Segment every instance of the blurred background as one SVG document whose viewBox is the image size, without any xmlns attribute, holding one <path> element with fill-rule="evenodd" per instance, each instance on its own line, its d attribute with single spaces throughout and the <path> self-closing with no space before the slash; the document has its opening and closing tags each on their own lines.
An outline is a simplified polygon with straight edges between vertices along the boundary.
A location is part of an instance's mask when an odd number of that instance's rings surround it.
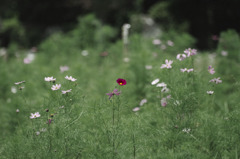
<svg viewBox="0 0 240 159">
<path fill-rule="evenodd" d="M 124 23 L 129 23 L 138 27 L 133 27 L 132 32 L 140 32 L 144 31 L 144 26 L 139 24 L 144 17 L 148 25 L 154 25 L 163 30 L 173 29 L 179 32 L 187 32 L 196 38 L 196 47 L 203 50 L 208 49 L 213 49 L 217 46 L 213 39 L 217 40 L 220 32 L 229 29 L 235 29 L 238 33 L 240 29 L 240 14 L 239 10 L 240 2 L 239 0 L 203 0 L 199 1 L 185 0 L 120 0 L 62 0 L 54 1 L 44 0 L 0 0 L 0 47 L 8 47 L 13 45 L 16 47 L 25 48 L 35 46 L 45 39 L 54 32 L 68 32 L 77 26 L 80 22 L 81 17 L 91 13 L 99 20 L 103 23 L 119 30 Z M 118 32 L 111 40 L 115 40 L 120 38 L 122 32 Z"/>
</svg>

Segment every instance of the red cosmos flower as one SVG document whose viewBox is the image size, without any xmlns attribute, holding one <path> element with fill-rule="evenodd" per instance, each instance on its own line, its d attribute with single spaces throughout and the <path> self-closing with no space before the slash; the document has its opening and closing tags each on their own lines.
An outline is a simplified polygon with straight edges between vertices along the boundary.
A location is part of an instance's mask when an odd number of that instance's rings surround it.
<svg viewBox="0 0 240 159">
<path fill-rule="evenodd" d="M 127 84 L 126 80 L 124 79 L 120 79 L 120 78 L 116 80 L 117 83 L 122 86 Z"/>
</svg>

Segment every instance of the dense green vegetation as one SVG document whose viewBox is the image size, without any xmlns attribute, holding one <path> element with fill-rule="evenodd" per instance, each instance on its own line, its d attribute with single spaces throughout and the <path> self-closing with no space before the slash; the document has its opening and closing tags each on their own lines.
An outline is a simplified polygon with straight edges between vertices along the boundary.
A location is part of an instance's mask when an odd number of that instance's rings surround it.
<svg viewBox="0 0 240 159">
<path fill-rule="evenodd" d="M 240 158 L 239 136 L 240 106 L 239 91 L 240 85 L 239 81 L 240 77 L 239 35 L 232 29 L 221 33 L 217 49 L 206 52 L 199 51 L 194 55 L 194 45 L 196 41 L 190 34 L 169 30 L 154 38 L 145 37 L 140 34 L 132 34 L 130 29 L 130 35 L 127 43 L 123 44 L 122 40 L 111 42 L 113 37 L 121 31 L 101 23 L 91 15 L 81 19 L 76 28 L 67 33 L 58 32 L 53 34 L 39 45 L 37 49 L 33 48 L 28 51 L 18 48 L 13 45 L 7 49 L 5 54 L 1 48 L 0 69 L 0 158 L 6 159 L 13 158 L 101 158 L 164 158 Z M 181 61 L 176 58 L 178 54 L 188 55 L 187 48 L 192 48 L 192 54 Z M 122 92 L 109 98 L 106 93 L 113 92 L 114 88 Z M 120 86 L 116 81 L 120 77 L 127 81 L 126 85 Z M 46 81 L 45 77 L 51 77 L 56 78 L 55 83 Z M 54 84 L 61 84 L 60 90 L 52 90 Z M 173 60 L 172 64 L 163 65 L 166 59 Z M 60 66 L 66 66 L 70 70 L 60 71 Z M 67 80 L 65 76 L 72 76 L 76 81 Z M 71 89 L 71 92 L 65 94 L 61 91 Z M 158 78 L 161 85 L 154 84 Z M 189 71 L 181 72 L 186 67 Z M 212 95 L 206 91 L 214 91 Z M 218 80 L 211 80 L 220 77 Z"/>
</svg>

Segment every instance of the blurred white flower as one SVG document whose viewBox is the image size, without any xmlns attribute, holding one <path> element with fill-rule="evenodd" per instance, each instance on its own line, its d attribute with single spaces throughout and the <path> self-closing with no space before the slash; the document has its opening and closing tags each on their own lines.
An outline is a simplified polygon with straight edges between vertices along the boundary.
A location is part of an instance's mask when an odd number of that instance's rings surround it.
<svg viewBox="0 0 240 159">
<path fill-rule="evenodd" d="M 16 92 L 17 94 L 17 88 L 13 86 L 11 88 L 11 92 L 15 94 Z"/>
<path fill-rule="evenodd" d="M 167 43 L 169 46 L 174 46 L 174 43 L 170 40 L 168 40 Z"/>
<path fill-rule="evenodd" d="M 37 118 L 41 116 L 39 113 L 40 112 L 36 112 L 33 114 L 32 112 L 30 118 L 32 119 Z"/>
<path fill-rule="evenodd" d="M 147 65 L 146 64 L 145 69 L 149 70 L 152 69 L 152 65 Z"/>
<path fill-rule="evenodd" d="M 124 45 L 128 44 L 128 38 L 129 30 L 131 27 L 131 25 L 129 24 L 124 24 L 122 27 L 122 36 L 123 44 L 126 44 Z"/>
<path fill-rule="evenodd" d="M 135 109 L 134 107 L 132 111 L 134 111 L 135 112 L 140 110 L 140 108 L 139 107 L 135 107 Z"/>
<path fill-rule="evenodd" d="M 66 79 L 73 82 L 77 80 L 78 79 L 76 79 L 71 76 L 66 76 L 65 79 Z"/>
<path fill-rule="evenodd" d="M 155 39 L 151 42 L 155 45 L 160 45 L 161 44 L 161 40 L 157 39 Z"/>
<path fill-rule="evenodd" d="M 207 94 L 212 95 L 214 92 L 215 91 L 207 91 Z"/>
<path fill-rule="evenodd" d="M 155 86 L 158 87 L 166 87 L 168 85 L 163 82 L 161 83 L 159 83 Z"/>
<path fill-rule="evenodd" d="M 143 106 L 143 104 L 147 103 L 147 99 L 143 99 L 141 100 L 139 105 L 142 106 Z"/>
<path fill-rule="evenodd" d="M 151 82 L 151 85 L 153 85 L 157 84 L 160 80 L 158 78 L 154 80 Z"/>
<path fill-rule="evenodd" d="M 228 56 L 228 52 L 223 50 L 221 53 L 222 56 Z"/>
<path fill-rule="evenodd" d="M 62 73 L 69 70 L 69 67 L 67 66 L 60 66 L 60 72 Z"/>
<path fill-rule="evenodd" d="M 18 109 L 16 109 L 16 112 L 19 113 L 21 111 Z"/>
<path fill-rule="evenodd" d="M 87 50 L 84 50 L 81 52 L 82 56 L 88 56 L 88 54 L 89 54 Z"/>
<path fill-rule="evenodd" d="M 55 84 L 57 85 L 53 85 L 51 88 L 53 91 L 58 90 L 61 88 L 61 84 Z"/>
<path fill-rule="evenodd" d="M 55 82 L 56 80 L 57 79 L 52 77 L 54 76 L 50 77 L 45 77 L 44 80 L 48 82 Z"/>
<path fill-rule="evenodd" d="M 122 60 L 125 62 L 126 62 L 126 63 L 130 61 L 130 59 L 126 57 Z"/>
<path fill-rule="evenodd" d="M 72 89 L 71 89 L 64 91 L 63 89 L 62 94 L 66 94 L 71 92 Z"/>
</svg>

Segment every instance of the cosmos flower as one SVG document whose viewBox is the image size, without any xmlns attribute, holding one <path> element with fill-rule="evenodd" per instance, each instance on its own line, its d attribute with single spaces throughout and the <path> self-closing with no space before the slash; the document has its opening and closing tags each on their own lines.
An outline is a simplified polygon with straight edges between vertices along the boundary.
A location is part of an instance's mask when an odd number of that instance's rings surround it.
<svg viewBox="0 0 240 159">
<path fill-rule="evenodd" d="M 228 52 L 223 50 L 221 53 L 222 56 L 227 56 L 228 54 Z"/>
<path fill-rule="evenodd" d="M 158 87 L 166 87 L 168 85 L 163 82 L 161 83 L 159 83 L 155 86 Z"/>
<path fill-rule="evenodd" d="M 163 87 L 161 91 L 162 92 L 166 93 L 170 91 L 169 90 L 167 87 Z"/>
<path fill-rule="evenodd" d="M 209 82 L 212 82 L 217 84 L 222 83 L 222 79 L 221 81 L 219 76 L 218 78 L 211 79 Z"/>
<path fill-rule="evenodd" d="M 66 79 L 73 82 L 77 80 L 78 79 L 76 79 L 71 76 L 66 76 L 65 79 Z"/>
<path fill-rule="evenodd" d="M 186 133 L 188 133 L 192 130 L 189 128 L 184 128 L 182 131 Z"/>
<path fill-rule="evenodd" d="M 162 64 L 161 68 L 168 68 L 166 69 L 172 68 L 171 64 L 174 62 L 171 60 L 166 59 L 165 62 L 165 64 Z"/>
<path fill-rule="evenodd" d="M 211 74 L 214 74 L 215 72 L 214 68 L 210 65 L 208 68 L 208 72 Z"/>
<path fill-rule="evenodd" d="M 81 52 L 82 56 L 88 56 L 88 54 L 89 54 L 87 50 L 84 50 Z"/>
<path fill-rule="evenodd" d="M 16 112 L 19 113 L 21 111 L 18 109 L 16 109 Z"/>
<path fill-rule="evenodd" d="M 135 107 L 135 109 L 134 107 L 132 111 L 136 112 L 140 110 L 140 108 L 139 107 Z"/>
<path fill-rule="evenodd" d="M 116 90 L 115 88 L 112 92 L 105 94 L 109 96 L 109 98 L 110 100 L 112 96 L 113 97 L 115 95 L 120 95 L 121 92 L 118 92 L 117 88 Z"/>
<path fill-rule="evenodd" d="M 153 85 L 157 84 L 160 80 L 158 78 L 154 80 L 151 82 L 151 85 Z"/>
<path fill-rule="evenodd" d="M 142 106 L 146 103 L 147 103 L 147 99 L 143 99 L 141 100 L 139 105 Z"/>
<path fill-rule="evenodd" d="M 71 92 L 72 89 L 71 89 L 64 91 L 63 89 L 62 94 L 66 94 Z"/>
<path fill-rule="evenodd" d="M 184 54 L 178 54 L 176 58 L 177 59 L 180 61 L 184 60 L 187 56 Z"/>
<path fill-rule="evenodd" d="M 37 118 L 41 116 L 39 113 L 40 112 L 38 112 L 33 113 L 35 114 L 31 113 L 30 119 L 32 119 Z"/>
<path fill-rule="evenodd" d="M 69 67 L 67 66 L 60 66 L 60 72 L 62 73 L 69 70 Z"/>
<path fill-rule="evenodd" d="M 214 92 L 215 91 L 207 91 L 207 94 L 212 95 Z"/>
<path fill-rule="evenodd" d="M 14 86 L 11 87 L 11 92 L 15 94 L 16 92 L 17 94 L 17 88 Z"/>
<path fill-rule="evenodd" d="M 187 73 L 192 72 L 193 72 L 193 68 L 189 69 L 185 68 L 184 69 L 180 69 L 181 72 L 189 72 Z"/>
<path fill-rule="evenodd" d="M 116 81 L 120 86 L 126 85 L 127 83 L 125 79 L 118 78 Z"/>
<path fill-rule="evenodd" d="M 167 43 L 169 46 L 174 46 L 174 43 L 170 40 L 168 40 Z"/>
<path fill-rule="evenodd" d="M 160 45 L 161 44 L 161 40 L 157 39 L 155 39 L 151 42 L 155 45 Z"/>
<path fill-rule="evenodd" d="M 149 70 L 152 69 L 152 65 L 147 65 L 146 64 L 145 69 Z"/>
<path fill-rule="evenodd" d="M 166 98 L 162 98 L 161 101 L 161 106 L 165 107 L 167 104 L 167 99 Z"/>
<path fill-rule="evenodd" d="M 55 82 L 56 80 L 57 79 L 52 77 L 54 76 L 50 77 L 45 77 L 44 80 L 48 82 Z"/>
<path fill-rule="evenodd" d="M 197 54 L 197 51 L 198 50 L 189 48 L 184 51 L 184 53 L 188 56 L 186 57 L 192 56 Z"/>
<path fill-rule="evenodd" d="M 53 85 L 51 88 L 53 91 L 58 90 L 61 88 L 61 84 L 55 84 L 57 85 Z"/>
<path fill-rule="evenodd" d="M 14 83 L 15 85 L 19 85 L 23 83 L 25 83 L 25 81 L 22 81 Z"/>
</svg>

